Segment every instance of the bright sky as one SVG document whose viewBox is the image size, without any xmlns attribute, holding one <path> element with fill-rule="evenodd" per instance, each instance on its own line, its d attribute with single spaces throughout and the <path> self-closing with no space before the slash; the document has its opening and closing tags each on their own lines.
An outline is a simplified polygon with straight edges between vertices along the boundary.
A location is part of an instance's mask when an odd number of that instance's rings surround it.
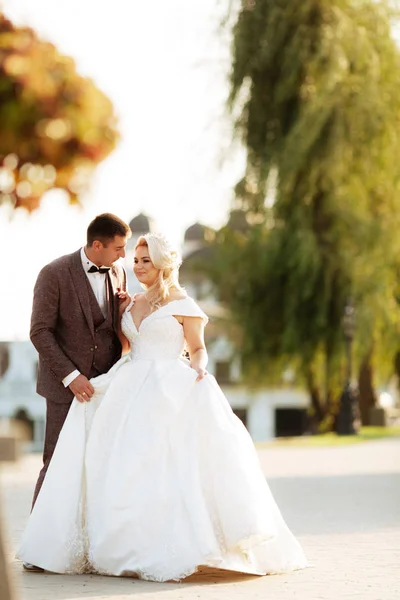
<svg viewBox="0 0 400 600">
<path fill-rule="evenodd" d="M 232 188 L 242 173 L 243 159 L 239 151 L 232 151 L 230 123 L 226 117 L 225 104 L 229 66 L 229 34 L 220 29 L 221 17 L 229 4 L 228 0 L 112 0 L 69 0 L 63 3 L 52 0 L 3 0 L 3 11 L 14 23 L 32 26 L 42 38 L 52 41 L 60 51 L 75 58 L 79 73 L 93 78 L 98 86 L 112 99 L 118 115 L 122 141 L 112 156 L 99 167 L 83 210 L 67 206 L 63 197 L 57 193 L 48 197 L 39 211 L 31 216 L 20 213 L 9 219 L 7 210 L 0 208 L 0 249 L 3 262 L 2 286 L 0 300 L 0 339 L 27 339 L 33 286 L 40 267 L 54 258 L 79 248 L 84 242 L 87 224 L 95 215 L 105 211 L 113 212 L 127 221 L 142 211 L 154 219 L 158 228 L 177 244 L 181 242 L 185 228 L 197 220 L 217 228 L 225 221 L 232 197 Z"/>
</svg>

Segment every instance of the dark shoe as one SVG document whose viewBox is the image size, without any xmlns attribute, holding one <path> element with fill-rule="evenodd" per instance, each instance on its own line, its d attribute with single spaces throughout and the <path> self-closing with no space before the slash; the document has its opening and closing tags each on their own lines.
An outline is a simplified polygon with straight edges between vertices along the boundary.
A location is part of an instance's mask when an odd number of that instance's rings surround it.
<svg viewBox="0 0 400 600">
<path fill-rule="evenodd" d="M 23 562 L 23 569 L 29 572 L 44 572 L 44 569 L 35 565 L 25 562 Z"/>
</svg>

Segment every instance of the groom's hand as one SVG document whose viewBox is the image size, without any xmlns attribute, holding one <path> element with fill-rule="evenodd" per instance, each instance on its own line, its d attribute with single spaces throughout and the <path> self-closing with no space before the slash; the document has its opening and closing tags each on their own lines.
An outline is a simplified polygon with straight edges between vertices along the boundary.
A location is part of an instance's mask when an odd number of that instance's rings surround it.
<svg viewBox="0 0 400 600">
<path fill-rule="evenodd" d="M 93 386 L 90 382 L 84 375 L 80 374 L 72 381 L 69 387 L 78 401 L 82 403 L 86 401 L 90 401 L 91 397 L 93 396 L 94 390 Z"/>
</svg>

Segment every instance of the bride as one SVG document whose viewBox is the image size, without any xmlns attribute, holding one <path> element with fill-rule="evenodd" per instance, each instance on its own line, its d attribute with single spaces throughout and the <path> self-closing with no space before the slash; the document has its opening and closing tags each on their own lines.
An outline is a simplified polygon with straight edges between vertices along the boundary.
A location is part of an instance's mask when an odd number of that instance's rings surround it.
<svg viewBox="0 0 400 600">
<path fill-rule="evenodd" d="M 95 390 L 92 401 L 82 404 L 74 400 L 63 428 L 44 483 L 30 517 L 18 551 L 19 558 L 49 571 L 64 573 L 93 572 L 112 575 L 132 575 L 152 581 L 179 580 L 195 572 L 200 565 L 260 575 L 285 572 L 306 567 L 307 562 L 301 547 L 287 527 L 265 481 L 253 443 L 245 428 L 232 411 L 216 380 L 206 371 L 207 357 L 203 334 L 208 318 L 193 300 L 187 296 L 178 281 L 179 258 L 161 235 L 148 234 L 139 238 L 135 249 L 134 272 L 146 291 L 121 303 L 121 339 L 132 348 L 110 371 L 91 380 Z M 190 362 L 181 357 L 185 344 L 189 351 Z"/>
</svg>

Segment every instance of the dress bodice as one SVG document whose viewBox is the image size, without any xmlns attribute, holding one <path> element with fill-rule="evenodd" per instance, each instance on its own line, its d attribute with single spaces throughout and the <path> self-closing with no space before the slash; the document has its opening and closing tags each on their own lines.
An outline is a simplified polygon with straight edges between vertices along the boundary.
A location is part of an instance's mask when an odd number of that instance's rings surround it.
<svg viewBox="0 0 400 600">
<path fill-rule="evenodd" d="M 138 329 L 134 323 L 130 310 L 135 300 L 130 303 L 122 315 L 121 328 L 131 345 L 131 354 L 133 359 L 156 360 L 179 358 L 182 354 L 185 342 L 183 328 L 174 315 L 179 316 L 188 316 L 201 317 L 206 324 L 208 319 L 205 314 L 190 297 L 172 301 L 159 308 L 143 319 Z"/>
</svg>

